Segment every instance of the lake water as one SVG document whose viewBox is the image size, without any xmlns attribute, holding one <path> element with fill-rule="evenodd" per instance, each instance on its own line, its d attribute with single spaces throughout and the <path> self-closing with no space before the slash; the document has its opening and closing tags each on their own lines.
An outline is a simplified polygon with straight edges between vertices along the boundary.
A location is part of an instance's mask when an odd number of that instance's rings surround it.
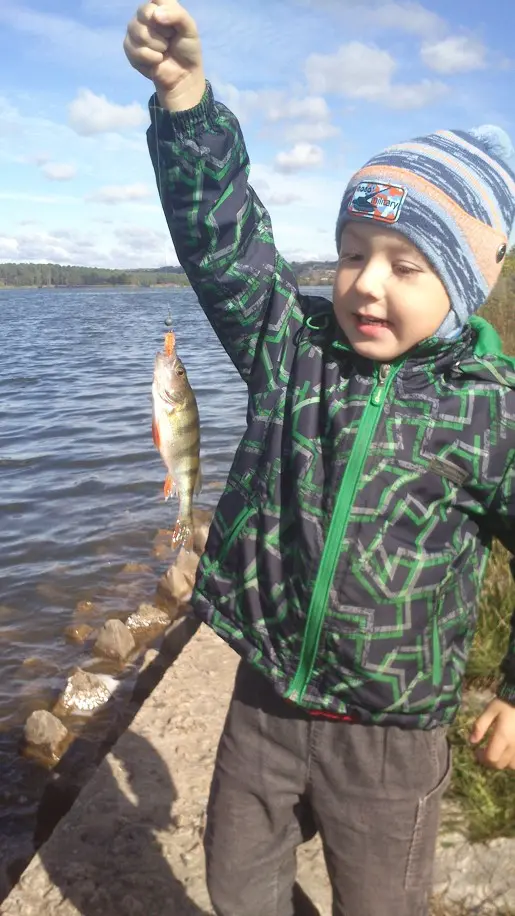
<svg viewBox="0 0 515 916">
<path fill-rule="evenodd" d="M 165 318 L 171 310 L 177 346 L 196 394 L 201 420 L 204 489 L 196 505 L 215 508 L 245 423 L 246 390 L 189 289 L 148 290 L 0 290 L 0 851 L 29 829 L 44 776 L 36 765 L 19 757 L 17 750 L 23 724 L 33 709 L 51 706 L 74 667 L 92 657 L 63 637 L 66 626 L 81 619 L 76 609 L 79 602 L 92 601 L 95 609 L 83 622 L 96 625 L 111 616 L 126 616 L 144 600 L 152 600 L 158 577 L 168 565 L 155 556 L 153 541 L 158 530 L 173 527 L 177 502 L 164 503 L 162 492 L 165 470 L 151 439 L 151 381 L 155 353 L 162 345 Z M 327 295 L 328 289 L 309 291 Z"/>
</svg>

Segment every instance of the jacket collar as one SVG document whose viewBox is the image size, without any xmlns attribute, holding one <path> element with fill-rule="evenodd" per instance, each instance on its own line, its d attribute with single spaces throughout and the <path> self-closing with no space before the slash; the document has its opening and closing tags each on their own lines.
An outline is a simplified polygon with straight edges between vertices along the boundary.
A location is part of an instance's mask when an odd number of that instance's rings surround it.
<svg viewBox="0 0 515 916">
<path fill-rule="evenodd" d="M 395 366 L 401 364 L 403 372 L 413 373 L 429 366 L 434 374 L 442 374 L 452 368 L 462 375 L 496 382 L 510 388 L 515 388 L 515 359 L 503 354 L 501 340 L 494 328 L 484 319 L 476 315 L 470 318 L 459 337 L 452 340 L 431 337 L 418 343 L 415 347 L 394 361 Z M 374 361 L 363 358 L 356 354 L 345 335 L 337 323 L 330 303 L 323 299 L 325 308 L 320 304 L 318 309 L 306 318 L 306 326 L 313 332 L 329 336 L 330 346 L 342 355 L 346 355 L 367 374 L 374 374 L 375 365 Z"/>
</svg>

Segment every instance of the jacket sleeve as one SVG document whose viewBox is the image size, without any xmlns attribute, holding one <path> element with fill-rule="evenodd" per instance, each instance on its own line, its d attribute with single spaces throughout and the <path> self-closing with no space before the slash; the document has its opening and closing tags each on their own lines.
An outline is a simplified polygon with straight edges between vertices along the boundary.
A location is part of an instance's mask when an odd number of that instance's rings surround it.
<svg viewBox="0 0 515 916">
<path fill-rule="evenodd" d="M 511 554 L 510 566 L 512 574 L 515 581 L 515 452 L 512 452 L 511 459 L 497 492 L 495 511 L 490 517 L 491 521 L 491 529 L 494 534 Z M 498 696 L 515 706 L 515 608 L 511 618 L 510 636 L 507 652 L 501 664 L 502 679 L 497 692 Z"/>
<path fill-rule="evenodd" d="M 199 105 L 189 111 L 172 113 L 160 108 L 155 95 L 150 102 L 151 124 L 146 135 L 163 208 L 178 258 L 212 326 L 243 379 L 264 387 L 273 374 L 271 363 L 284 365 L 289 359 L 284 350 L 302 318 L 295 275 L 276 250 L 269 215 L 248 182 L 250 165 L 244 140 L 237 119 L 225 106 L 214 101 L 211 85 L 207 82 L 205 95 Z"/>
</svg>

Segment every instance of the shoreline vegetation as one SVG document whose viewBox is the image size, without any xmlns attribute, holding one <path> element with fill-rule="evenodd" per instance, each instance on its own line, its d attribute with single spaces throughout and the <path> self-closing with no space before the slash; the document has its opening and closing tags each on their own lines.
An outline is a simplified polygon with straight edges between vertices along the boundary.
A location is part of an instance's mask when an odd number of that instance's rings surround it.
<svg viewBox="0 0 515 916">
<path fill-rule="evenodd" d="M 190 287 L 189 282 L 181 267 L 167 266 L 156 269 L 136 269 L 116 270 L 90 267 L 66 266 L 55 264 L 27 263 L 13 263 L 0 263 L 0 289 L 25 288 L 55 289 L 88 287 L 117 288 Z M 337 262 L 313 262 L 292 262 L 292 267 L 298 279 L 299 285 L 332 285 Z"/>
<path fill-rule="evenodd" d="M 479 842 L 505 836 L 515 836 L 515 785 L 513 772 L 489 770 L 478 765 L 468 739 L 474 719 L 488 700 L 488 691 L 495 691 L 499 665 L 507 649 L 510 630 L 510 619 L 515 610 L 515 584 L 510 573 L 508 552 L 495 541 L 482 590 L 477 630 L 464 681 L 464 705 L 451 730 L 454 758 L 454 771 L 450 794 L 466 811 L 469 839 Z M 157 271 L 110 271 L 62 267 L 51 265 L 18 265 L 0 264 L 0 285 L 10 283 L 15 287 L 44 285 L 43 281 L 49 279 L 58 286 L 141 286 L 190 285 L 180 268 L 163 268 Z M 481 313 L 495 328 L 500 335 L 505 353 L 515 356 L 515 254 L 511 254 L 507 260 L 500 280 Z M 336 264 L 313 264 L 292 264 L 301 285 L 330 285 Z M 113 273 L 119 275 L 114 283 Z"/>
</svg>

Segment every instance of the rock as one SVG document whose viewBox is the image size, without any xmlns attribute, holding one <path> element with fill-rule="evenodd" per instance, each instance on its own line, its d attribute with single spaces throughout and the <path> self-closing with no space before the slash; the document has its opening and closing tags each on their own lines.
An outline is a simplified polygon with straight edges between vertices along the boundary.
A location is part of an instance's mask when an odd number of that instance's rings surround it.
<svg viewBox="0 0 515 916">
<path fill-rule="evenodd" d="M 203 554 L 210 528 L 213 516 L 212 510 L 193 509 L 194 535 L 194 539 L 193 548 L 198 557 Z"/>
<path fill-rule="evenodd" d="M 6 605 L 0 604 L 0 621 L 7 622 L 16 617 L 16 613 L 15 609 Z"/>
<path fill-rule="evenodd" d="M 134 639 L 131 632 L 121 620 L 115 619 L 109 619 L 103 626 L 96 641 L 94 648 L 95 653 L 103 656 L 123 662 L 127 660 L 136 647 Z"/>
<path fill-rule="evenodd" d="M 94 631 L 92 627 L 86 624 L 71 624 L 66 627 L 64 632 L 65 636 L 68 640 L 82 644 L 89 638 Z"/>
<path fill-rule="evenodd" d="M 190 583 L 192 588 L 194 584 L 199 561 L 198 556 L 194 553 L 181 548 L 178 554 L 174 565 L 176 569 L 183 573 Z"/>
<path fill-rule="evenodd" d="M 150 604 L 142 603 L 136 612 L 130 615 L 126 622 L 126 625 L 130 631 L 144 631 L 164 628 L 170 624 L 170 617 L 163 609 Z"/>
<path fill-rule="evenodd" d="M 204 509 L 194 508 L 192 512 L 193 521 L 195 527 L 200 526 L 204 524 L 210 525 L 213 518 L 213 511 L 209 509 Z"/>
<path fill-rule="evenodd" d="M 24 727 L 24 735 L 25 751 L 30 754 L 54 762 L 59 760 L 69 740 L 69 733 L 60 720 L 51 713 L 45 710 L 37 710 L 30 715 Z"/>
<path fill-rule="evenodd" d="M 54 711 L 63 709 L 67 713 L 81 713 L 90 712 L 102 706 L 110 700 L 118 684 L 115 679 L 106 675 L 103 676 L 89 673 L 79 669 L 68 679 L 66 687 L 58 700 Z"/>
<path fill-rule="evenodd" d="M 130 562 L 125 565 L 121 571 L 121 574 L 142 574 L 147 575 L 152 574 L 152 570 L 150 566 L 139 563 L 134 562 Z"/>
<path fill-rule="evenodd" d="M 195 528 L 194 533 L 193 550 L 199 558 L 204 552 L 210 528 L 210 524 L 203 524 Z"/>
<path fill-rule="evenodd" d="M 84 600 L 77 603 L 76 608 L 76 612 L 80 614 L 89 614 L 93 613 L 96 609 L 94 603 L 88 600 Z"/>
<path fill-rule="evenodd" d="M 31 656 L 23 660 L 21 667 L 17 673 L 17 676 L 21 676 L 25 679 L 30 678 L 50 678 L 59 673 L 59 666 L 54 663 L 36 656 Z"/>
<path fill-rule="evenodd" d="M 152 664 L 154 664 L 159 657 L 159 651 L 156 649 L 148 649 L 144 656 L 142 665 L 140 669 L 140 674 L 144 673 Z"/>
<path fill-rule="evenodd" d="M 177 610 L 178 603 L 189 601 L 191 597 L 198 565 L 198 556 L 194 553 L 181 549 L 174 565 L 170 567 L 165 575 L 159 580 L 156 595 L 156 603 L 167 610 L 171 619 L 175 619 L 180 615 Z"/>
<path fill-rule="evenodd" d="M 166 608 L 169 612 L 171 620 L 177 618 L 177 603 L 189 601 L 192 595 L 193 583 L 192 579 L 186 573 L 175 566 L 171 566 L 167 572 L 158 582 L 157 591 L 157 603 Z"/>
</svg>

